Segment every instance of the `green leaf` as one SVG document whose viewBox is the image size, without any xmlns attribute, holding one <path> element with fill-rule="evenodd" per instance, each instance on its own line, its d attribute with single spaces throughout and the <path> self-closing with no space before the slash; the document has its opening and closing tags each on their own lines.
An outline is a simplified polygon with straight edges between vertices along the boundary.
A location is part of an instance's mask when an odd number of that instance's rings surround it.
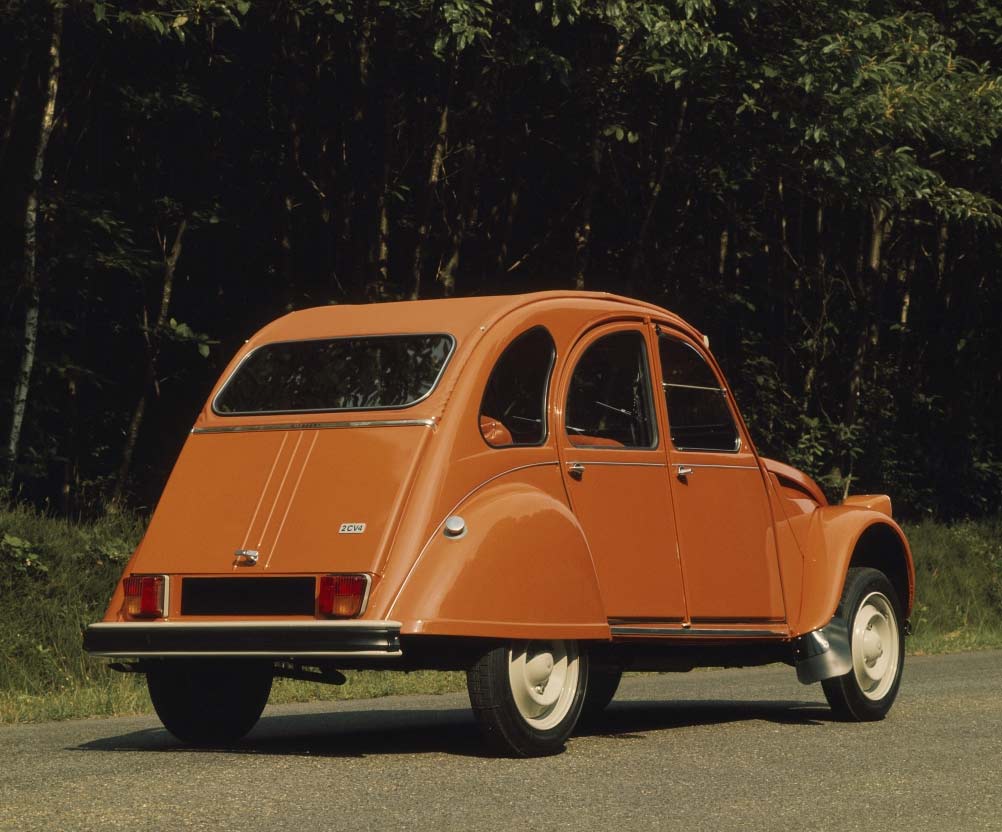
<svg viewBox="0 0 1002 832">
<path fill-rule="evenodd" d="M 197 347 L 199 354 L 204 358 L 208 358 L 210 353 L 210 347 L 205 343 L 199 343 Z"/>
</svg>

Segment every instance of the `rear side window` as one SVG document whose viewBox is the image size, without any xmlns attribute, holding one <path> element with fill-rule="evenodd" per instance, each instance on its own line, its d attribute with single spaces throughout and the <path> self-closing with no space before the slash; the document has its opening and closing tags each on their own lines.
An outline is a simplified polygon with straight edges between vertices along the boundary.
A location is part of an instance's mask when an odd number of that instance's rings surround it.
<svg viewBox="0 0 1002 832">
<path fill-rule="evenodd" d="M 503 352 L 493 369 L 484 392 L 479 415 L 480 430 L 486 442 L 494 447 L 541 444 L 546 438 L 546 402 L 547 390 L 555 355 L 554 341 L 544 327 L 537 327 L 520 335 Z"/>
<path fill-rule="evenodd" d="M 609 447 L 650 448 L 656 445 L 656 435 L 647 352 L 643 335 L 636 330 L 616 332 L 601 338 L 588 347 L 578 362 L 571 380 L 565 413 L 566 431 L 571 444 L 580 447 Z"/>
<path fill-rule="evenodd" d="M 454 338 L 445 334 L 358 337 L 270 343 L 257 348 L 242 362 L 214 400 L 213 410 L 220 415 L 233 415 L 405 408 L 421 400 L 432 391 L 443 371 L 454 346 Z"/>
<path fill-rule="evenodd" d="M 703 358 L 691 345 L 663 334 L 659 340 L 659 346 L 671 439 L 675 449 L 736 452 L 740 447 L 739 434 L 728 405 L 726 391 L 722 389 L 712 370 Z"/>
</svg>

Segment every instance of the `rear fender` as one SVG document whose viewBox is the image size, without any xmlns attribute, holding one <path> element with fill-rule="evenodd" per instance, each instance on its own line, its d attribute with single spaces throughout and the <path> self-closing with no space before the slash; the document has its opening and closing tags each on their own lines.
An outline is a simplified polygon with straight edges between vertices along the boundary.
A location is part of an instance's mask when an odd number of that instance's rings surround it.
<svg viewBox="0 0 1002 832">
<path fill-rule="evenodd" d="M 610 639 L 610 632 L 587 542 L 569 506 L 555 495 L 560 493 L 559 468 L 547 465 L 521 472 L 518 481 L 498 480 L 468 495 L 448 516 L 461 516 L 466 528 L 458 537 L 446 534 L 445 516 L 421 552 L 386 615 L 402 622 L 402 634 L 427 634 L 520 639 Z"/>
<path fill-rule="evenodd" d="M 899 596 L 905 617 L 910 615 L 914 599 L 914 568 L 910 547 L 900 527 L 882 511 L 859 505 L 848 505 L 820 507 L 812 514 L 806 550 L 801 613 L 793 634 L 802 634 L 826 626 L 835 614 L 841 595 L 848 568 L 855 566 L 866 566 L 878 569 L 886 575 Z"/>
</svg>

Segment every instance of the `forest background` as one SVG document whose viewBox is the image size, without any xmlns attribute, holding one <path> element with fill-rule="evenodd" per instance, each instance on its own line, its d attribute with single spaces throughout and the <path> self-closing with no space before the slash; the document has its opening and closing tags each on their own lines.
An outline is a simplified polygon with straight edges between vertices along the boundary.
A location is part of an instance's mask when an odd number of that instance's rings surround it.
<svg viewBox="0 0 1002 832">
<path fill-rule="evenodd" d="M 264 322 L 300 306 L 575 287 L 624 293 L 668 306 L 708 333 L 761 451 L 801 466 L 838 498 L 845 490 L 890 492 L 903 516 L 953 518 L 997 511 L 1002 488 L 1002 282 L 998 279 L 1002 237 L 1002 5 L 992 0 L 661 0 L 281 0 L 253 3 L 242 0 L 7 0 L 0 5 L 0 299 L 0 456 L 8 494 L 65 515 L 94 516 L 111 504 L 150 510 L 209 388 L 238 345 Z"/>
<path fill-rule="evenodd" d="M 133 678 L 118 679 L 80 652 L 81 629 L 99 615 L 213 383 L 241 342 L 265 322 L 301 306 L 571 288 L 612 291 L 653 301 L 681 314 L 709 335 L 760 451 L 805 469 L 836 499 L 850 491 L 890 493 L 914 545 L 919 589 L 913 650 L 1002 645 L 1002 280 L 1002 3 L 993 0 L 319 0 L 0 0 L 0 656 L 0 722 L 148 708 Z M 422 690 L 462 685 L 436 676 Z M 379 691 L 353 678 L 347 690 Z"/>
</svg>

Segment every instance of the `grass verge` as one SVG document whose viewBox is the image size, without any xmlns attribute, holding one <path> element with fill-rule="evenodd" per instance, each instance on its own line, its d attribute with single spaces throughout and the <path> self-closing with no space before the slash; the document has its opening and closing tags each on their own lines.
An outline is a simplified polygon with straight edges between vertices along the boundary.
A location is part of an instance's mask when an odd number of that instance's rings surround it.
<svg viewBox="0 0 1002 832">
<path fill-rule="evenodd" d="M 20 505 L 0 511 L 0 723 L 23 722 L 152 712 L 142 678 L 109 671 L 103 661 L 90 659 L 81 650 L 82 633 L 87 624 L 100 619 L 115 582 L 142 531 L 142 521 L 129 515 L 113 514 L 89 524 L 51 518 Z M 1002 517 L 947 525 L 927 521 L 906 527 L 915 558 L 918 600 L 912 618 L 914 633 L 907 644 L 911 654 L 1002 648 Z M 435 693 L 465 690 L 463 674 L 426 672 L 396 673 L 361 671 L 347 673 L 349 681 L 341 687 L 278 679 L 270 702 L 291 702 L 364 698 L 396 694 Z"/>
</svg>

